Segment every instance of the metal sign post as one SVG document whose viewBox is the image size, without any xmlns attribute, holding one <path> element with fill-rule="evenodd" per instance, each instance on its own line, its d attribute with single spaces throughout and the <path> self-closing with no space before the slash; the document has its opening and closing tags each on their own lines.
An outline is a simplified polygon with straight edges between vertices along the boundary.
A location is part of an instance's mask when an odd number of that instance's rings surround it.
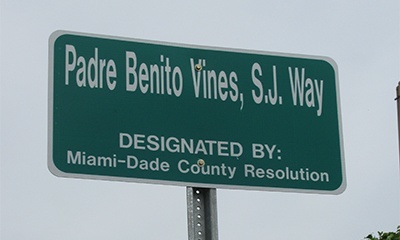
<svg viewBox="0 0 400 240">
<path fill-rule="evenodd" d="M 217 205 L 216 188 L 205 188 L 187 187 L 187 201 L 188 223 L 188 232 L 189 240 L 218 240 L 218 232 L 217 209 Z"/>
<path fill-rule="evenodd" d="M 397 107 L 398 121 L 398 130 L 399 146 L 399 152 L 400 150 L 400 104 L 399 100 L 400 96 L 400 82 L 399 82 L 397 87 L 396 88 L 396 97 L 395 99 L 397 103 Z M 400 152 L 399 153 L 400 155 Z"/>
</svg>

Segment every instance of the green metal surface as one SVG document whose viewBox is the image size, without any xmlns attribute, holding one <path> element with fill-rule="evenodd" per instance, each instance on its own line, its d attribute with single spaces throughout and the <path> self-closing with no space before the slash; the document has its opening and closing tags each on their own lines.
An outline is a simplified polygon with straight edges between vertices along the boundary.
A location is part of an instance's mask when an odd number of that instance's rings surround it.
<svg viewBox="0 0 400 240">
<path fill-rule="evenodd" d="M 170 44 L 58 31 L 50 36 L 49 62 L 49 169 L 58 176 L 129 181 L 205 187 L 305 192 L 336 194 L 345 190 L 345 180 L 336 64 L 328 58 Z"/>
</svg>

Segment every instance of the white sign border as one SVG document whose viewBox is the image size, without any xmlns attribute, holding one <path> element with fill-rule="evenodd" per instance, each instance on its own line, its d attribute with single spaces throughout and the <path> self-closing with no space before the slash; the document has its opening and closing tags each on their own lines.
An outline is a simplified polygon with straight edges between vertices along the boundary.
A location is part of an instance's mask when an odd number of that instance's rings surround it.
<svg viewBox="0 0 400 240">
<path fill-rule="evenodd" d="M 347 186 L 344 155 L 344 151 L 341 109 L 338 76 L 338 68 L 336 62 L 332 59 L 328 57 L 308 55 L 280 53 L 274 52 L 261 51 L 215 47 L 211 47 L 155 41 L 121 37 L 77 32 L 71 31 L 57 30 L 50 35 L 49 40 L 49 46 L 48 93 L 48 168 L 51 173 L 58 177 L 114 181 L 145 183 L 154 184 L 208 188 L 234 189 L 237 190 L 251 190 L 281 192 L 304 193 L 324 194 L 337 195 L 343 193 Z M 56 167 L 53 161 L 53 104 L 54 94 L 53 90 L 54 86 L 53 72 L 54 66 L 54 46 L 55 42 L 59 37 L 67 34 L 70 35 L 101 38 L 105 39 L 126 41 L 153 44 L 167 46 L 171 46 L 196 49 L 255 54 L 308 59 L 321 60 L 328 62 L 333 68 L 335 72 L 336 98 L 338 109 L 338 118 L 340 142 L 342 177 L 342 183 L 339 188 L 332 191 L 307 189 L 287 188 L 262 187 L 235 185 L 211 184 L 172 181 L 121 177 L 97 175 L 83 174 L 67 173 L 62 171 Z"/>
</svg>

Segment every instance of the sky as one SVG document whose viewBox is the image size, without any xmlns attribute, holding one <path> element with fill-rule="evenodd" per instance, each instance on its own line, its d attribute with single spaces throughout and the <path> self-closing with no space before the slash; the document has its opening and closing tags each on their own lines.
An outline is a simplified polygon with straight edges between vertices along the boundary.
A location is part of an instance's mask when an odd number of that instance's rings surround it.
<svg viewBox="0 0 400 240">
<path fill-rule="evenodd" d="M 341 195 L 327 195 L 310 193 L 217 189 L 219 239 L 324 239 L 329 240 L 346 239 L 361 239 L 370 233 L 378 231 L 394 231 L 400 223 L 399 152 L 395 89 L 400 79 L 400 5 L 397 0 L 379 1 L 356 0 L 352 1 L 235 1 L 76 1 L 16 1 L 2 0 L 0 7 L 0 31 L 1 146 L 1 225 L 0 232 L 2 240 L 37 239 L 81 240 L 94 239 L 187 239 L 186 187 L 178 186 L 55 177 L 48 169 L 48 99 L 49 37 L 55 30 L 63 30 L 183 44 L 331 57 L 337 63 L 343 136 L 347 188 Z"/>
</svg>

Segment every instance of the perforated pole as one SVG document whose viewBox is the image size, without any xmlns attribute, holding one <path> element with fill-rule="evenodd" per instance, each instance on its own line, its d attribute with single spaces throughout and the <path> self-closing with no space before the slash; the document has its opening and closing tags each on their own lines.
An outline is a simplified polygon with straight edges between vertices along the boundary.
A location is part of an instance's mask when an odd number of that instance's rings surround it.
<svg viewBox="0 0 400 240">
<path fill-rule="evenodd" d="M 212 188 L 199 188 L 187 187 L 187 201 L 188 223 L 188 230 L 189 240 L 218 240 L 217 206 L 216 189 Z"/>
</svg>

